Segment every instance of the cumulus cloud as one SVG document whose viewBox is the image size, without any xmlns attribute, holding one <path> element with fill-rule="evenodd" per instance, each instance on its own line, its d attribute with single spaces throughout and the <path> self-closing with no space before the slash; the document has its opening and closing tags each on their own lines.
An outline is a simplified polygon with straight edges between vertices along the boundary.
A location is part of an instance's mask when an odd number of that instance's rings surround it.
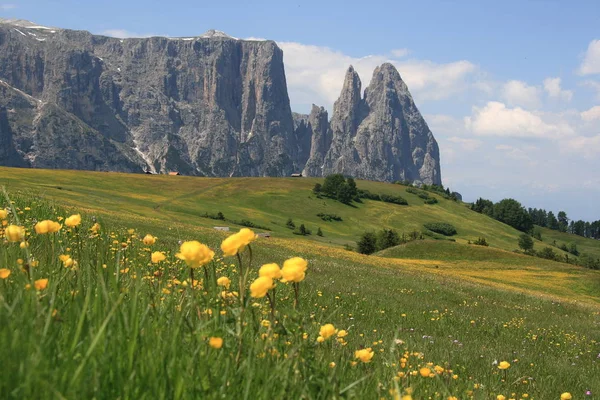
<svg viewBox="0 0 600 400">
<path fill-rule="evenodd" d="M 547 122 L 542 118 L 543 114 L 530 112 L 519 107 L 513 108 L 508 108 L 504 103 L 491 101 L 481 108 L 474 106 L 472 116 L 464 117 L 465 127 L 474 134 L 484 136 L 521 137 L 547 138 L 552 139 L 574 134 L 572 127 L 567 123 L 563 121 Z"/>
<path fill-rule="evenodd" d="M 110 29 L 102 32 L 101 33 L 102 35 L 119 38 L 143 38 L 147 37 L 158 36 L 157 35 L 146 33 L 148 34 L 141 34 L 129 31 L 122 29 Z"/>
<path fill-rule="evenodd" d="M 552 98 L 559 99 L 567 101 L 571 101 L 573 95 L 573 91 L 567 90 L 563 90 L 561 87 L 561 78 L 555 77 L 557 78 L 548 78 L 543 81 L 544 89 L 548 95 L 548 96 Z"/>
<path fill-rule="evenodd" d="M 594 106 L 588 110 L 580 113 L 581 117 L 584 121 L 589 122 L 594 121 L 600 119 L 600 106 Z"/>
<path fill-rule="evenodd" d="M 278 42 L 284 53 L 284 60 L 289 93 L 292 104 L 306 104 L 315 103 L 330 108 L 340 95 L 345 72 L 351 64 L 359 74 L 364 88 L 369 84 L 374 69 L 386 61 L 394 64 L 407 84 L 411 92 L 418 102 L 433 100 L 445 99 L 465 89 L 467 81 L 478 68 L 469 61 L 464 60 L 448 63 L 440 64 L 424 60 L 404 60 L 400 61 L 391 53 L 387 55 L 371 55 L 363 57 L 353 57 L 333 49 L 320 46 L 309 45 L 293 42 Z"/>
<path fill-rule="evenodd" d="M 600 72 L 600 40 L 593 40 L 589 45 L 585 55 L 582 63 L 579 69 L 579 73 L 582 75 L 599 74 Z"/>
<path fill-rule="evenodd" d="M 539 91 L 537 87 L 528 85 L 524 82 L 516 80 L 512 80 L 503 85 L 502 92 L 502 97 L 510 106 L 520 106 L 535 109 L 539 108 L 540 104 Z"/>
</svg>

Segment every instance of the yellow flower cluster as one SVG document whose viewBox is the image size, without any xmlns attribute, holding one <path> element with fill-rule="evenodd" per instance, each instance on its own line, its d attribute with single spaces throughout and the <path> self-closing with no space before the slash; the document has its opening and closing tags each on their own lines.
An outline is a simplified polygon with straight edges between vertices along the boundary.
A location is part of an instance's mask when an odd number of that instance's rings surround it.
<svg viewBox="0 0 600 400">
<path fill-rule="evenodd" d="M 5 232 L 6 239 L 10 242 L 19 242 L 23 240 L 25 235 L 25 231 L 23 227 L 15 225 L 10 225 L 6 227 Z"/>
<path fill-rule="evenodd" d="M 152 245 L 156 243 L 157 238 L 149 234 L 147 234 L 142 240 L 143 243 L 147 246 L 148 246 Z"/>
<path fill-rule="evenodd" d="M 237 254 L 242 251 L 245 247 L 255 240 L 257 236 L 253 231 L 247 228 L 243 228 L 237 233 L 230 236 L 223 241 L 221 245 L 221 249 L 225 256 L 233 256 Z"/>
<path fill-rule="evenodd" d="M 275 263 L 269 263 L 271 264 L 266 264 L 262 266 L 259 270 L 259 276 L 262 277 L 268 277 L 272 279 L 280 279 L 282 276 L 282 272 L 278 265 Z"/>
<path fill-rule="evenodd" d="M 51 220 L 43 220 L 45 221 L 38 222 L 35 226 L 34 228 L 37 234 L 41 234 L 54 233 L 58 232 L 62 227 L 59 223 Z"/>
<path fill-rule="evenodd" d="M 369 363 L 372 359 L 374 355 L 374 353 L 371 348 L 365 348 L 367 349 L 356 350 L 355 353 L 355 358 L 358 359 L 364 363 Z"/>
<path fill-rule="evenodd" d="M 81 215 L 79 214 L 74 214 L 65 219 L 65 224 L 66 226 L 71 228 L 79 226 L 81 223 Z"/>
<path fill-rule="evenodd" d="M 300 282 L 304 280 L 305 276 L 305 272 L 307 268 L 307 261 L 302 258 L 298 257 L 294 257 L 285 261 L 283 267 L 281 271 L 283 282 Z"/>
<path fill-rule="evenodd" d="M 197 241 L 188 241 L 183 243 L 180 247 L 180 252 L 176 254 L 176 257 L 186 262 L 186 263 L 190 268 L 194 269 L 204 265 L 213 260 L 214 256 L 214 252 L 210 248 L 203 244 Z"/>
<path fill-rule="evenodd" d="M 2 220 L 6 219 L 8 215 L 8 211 L 5 209 L 0 209 L 0 220 Z"/>
<path fill-rule="evenodd" d="M 250 286 L 251 296 L 255 298 L 260 298 L 265 297 L 267 293 L 270 289 L 274 288 L 274 283 L 272 278 L 267 276 L 261 276 L 254 281 Z"/>
</svg>

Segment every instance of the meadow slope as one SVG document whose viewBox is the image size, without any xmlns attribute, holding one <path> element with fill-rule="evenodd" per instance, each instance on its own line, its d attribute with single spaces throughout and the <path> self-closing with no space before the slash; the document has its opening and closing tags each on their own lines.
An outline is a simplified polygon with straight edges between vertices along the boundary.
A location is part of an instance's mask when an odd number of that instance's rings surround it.
<svg viewBox="0 0 600 400">
<path fill-rule="evenodd" d="M 0 364 L 14 373 L 0 377 L 1 398 L 374 398 L 397 398 L 411 391 L 414 399 L 491 399 L 502 393 L 506 398 L 557 399 L 568 390 L 576 399 L 600 392 L 600 299 L 600 272 L 515 254 L 517 231 L 450 201 L 427 207 L 400 186 L 358 181 L 359 188 L 402 195 L 411 203 L 406 207 L 366 201 L 355 208 L 312 197 L 310 190 L 316 180 L 268 179 L 211 179 L 62 171 L 0 169 L 0 183 L 6 186 L 14 204 L 0 199 L 0 207 L 15 208 L 9 218 L 26 226 L 28 247 L 7 243 L 0 244 L 0 261 L 11 274 L 0 283 Z M 254 265 L 283 261 L 297 255 L 309 262 L 306 280 L 300 283 L 299 309 L 291 309 L 293 294 L 289 284 L 277 284 L 277 313 L 270 317 L 268 302 L 261 298 L 247 315 L 248 327 L 241 336 L 235 332 L 239 309 L 205 280 L 197 290 L 190 290 L 189 270 L 175 255 L 182 240 L 199 240 L 217 251 L 213 274 L 230 277 L 235 288 L 238 267 L 234 257 L 222 259 L 219 244 L 228 234 L 211 229 L 218 222 L 200 215 L 220 211 L 232 219 L 247 219 L 272 228 L 273 238 L 259 238 L 252 244 Z M 420 229 L 421 223 L 440 220 L 453 223 L 459 228 L 458 242 L 423 240 L 367 256 L 344 250 L 339 244 L 352 243 L 362 231 L 386 226 L 401 230 Z M 84 214 L 79 228 L 63 228 L 55 238 L 34 234 L 34 222 L 48 218 L 56 220 L 77 212 Z M 288 217 L 313 229 L 321 225 L 325 238 L 293 236 L 284 225 Z M 326 322 L 349 333 L 340 340 L 315 341 Z M 46 288 L 29 281 L 22 260 L 40 262 L 30 272 L 35 278 L 49 278 Z M 343 216 L 343 223 L 325 223 L 314 215 L 322 210 Z M 355 358 L 355 350 L 369 347 L 375 354 L 369 364 Z M 464 243 L 483 235 L 495 247 L 485 248 Z M 163 251 L 167 259 L 161 264 L 149 263 L 150 251 Z M 56 255 L 69 253 L 79 264 L 66 268 Z M 218 350 L 207 344 L 212 335 L 224 338 L 223 348 Z M 156 244 L 141 243 L 146 233 L 158 237 Z M 100 225 L 99 233 L 88 233 L 96 220 Z M 501 360 L 511 364 L 508 370 L 497 369 Z"/>
</svg>

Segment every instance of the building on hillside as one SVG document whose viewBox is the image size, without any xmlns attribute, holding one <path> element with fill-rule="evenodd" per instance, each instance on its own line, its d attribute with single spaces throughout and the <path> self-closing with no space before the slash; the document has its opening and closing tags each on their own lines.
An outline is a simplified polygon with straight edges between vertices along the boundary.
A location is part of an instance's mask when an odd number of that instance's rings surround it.
<svg viewBox="0 0 600 400">
<path fill-rule="evenodd" d="M 290 175 L 292 176 L 290 177 L 303 177 L 302 173 L 294 173 Z"/>
<path fill-rule="evenodd" d="M 226 231 L 226 232 L 230 231 L 230 227 L 226 226 L 215 226 L 214 229 L 220 231 Z"/>
<path fill-rule="evenodd" d="M 171 172 L 169 172 L 168 175 L 173 176 L 180 176 L 181 174 L 181 173 L 173 171 Z"/>
<path fill-rule="evenodd" d="M 265 232 L 263 233 L 258 233 L 257 236 L 259 237 L 270 238 L 271 236 L 270 232 Z"/>
</svg>

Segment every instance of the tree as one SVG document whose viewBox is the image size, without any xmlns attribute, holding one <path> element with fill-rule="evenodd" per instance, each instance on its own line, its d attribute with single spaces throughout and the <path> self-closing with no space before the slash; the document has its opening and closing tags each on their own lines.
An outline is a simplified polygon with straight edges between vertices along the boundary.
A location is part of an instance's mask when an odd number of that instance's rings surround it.
<svg viewBox="0 0 600 400">
<path fill-rule="evenodd" d="M 377 249 L 377 238 L 374 232 L 367 232 L 362 235 L 357 244 L 357 248 L 359 253 L 366 254 L 370 254 L 374 253 Z"/>
<path fill-rule="evenodd" d="M 566 212 L 562 211 L 558 211 L 560 212 L 557 214 L 558 226 L 558 230 L 562 232 L 566 232 L 567 231 L 569 219 L 568 218 Z"/>
<path fill-rule="evenodd" d="M 471 205 L 471 210 L 490 216 L 493 216 L 493 209 L 494 205 L 492 201 L 486 199 L 480 198 L 476 201 L 476 202 Z"/>
<path fill-rule="evenodd" d="M 346 183 L 350 191 L 352 198 L 354 198 L 358 196 L 358 191 L 357 186 L 355 181 L 352 177 L 348 177 L 350 178 L 347 178 Z"/>
<path fill-rule="evenodd" d="M 316 183 L 313 188 L 312 190 L 315 195 L 319 196 L 321 194 L 322 186 L 320 183 Z"/>
<path fill-rule="evenodd" d="M 521 249 L 526 252 L 530 252 L 533 248 L 534 244 L 533 239 L 527 234 L 524 233 L 519 236 L 518 244 Z"/>
<path fill-rule="evenodd" d="M 338 191 L 341 186 L 347 184 L 344 176 L 340 174 L 333 174 L 326 177 L 321 189 L 321 192 L 326 196 L 334 198 L 337 198 Z"/>
<path fill-rule="evenodd" d="M 223 213 L 219 211 L 217 214 L 217 219 L 220 220 L 225 220 L 224 214 Z"/>
<path fill-rule="evenodd" d="M 352 190 L 347 183 L 343 183 L 345 184 L 340 185 L 337 191 L 337 195 L 336 197 L 339 202 L 346 204 L 350 204 L 352 201 L 354 197 L 352 194 Z"/>
<path fill-rule="evenodd" d="M 575 256 L 579 256 L 579 252 L 575 243 L 570 243 L 568 246 L 568 252 Z"/>
<path fill-rule="evenodd" d="M 399 245 L 400 243 L 400 238 L 396 230 L 390 229 L 384 229 L 377 233 L 377 249 L 380 250 Z"/>
<path fill-rule="evenodd" d="M 494 205 L 494 218 L 523 232 L 528 232 L 532 230 L 533 226 L 533 222 L 529 214 L 522 206 L 519 202 L 513 199 L 504 199 Z"/>
<path fill-rule="evenodd" d="M 558 220 L 556 218 L 553 212 L 551 210 L 547 215 L 547 227 L 553 230 L 558 230 L 559 228 Z"/>
<path fill-rule="evenodd" d="M 304 224 L 299 225 L 298 234 L 305 236 L 310 234 L 310 231 L 306 228 Z"/>
<path fill-rule="evenodd" d="M 323 233 L 320 227 L 318 227 L 317 234 L 317 236 L 323 237 Z"/>
</svg>

